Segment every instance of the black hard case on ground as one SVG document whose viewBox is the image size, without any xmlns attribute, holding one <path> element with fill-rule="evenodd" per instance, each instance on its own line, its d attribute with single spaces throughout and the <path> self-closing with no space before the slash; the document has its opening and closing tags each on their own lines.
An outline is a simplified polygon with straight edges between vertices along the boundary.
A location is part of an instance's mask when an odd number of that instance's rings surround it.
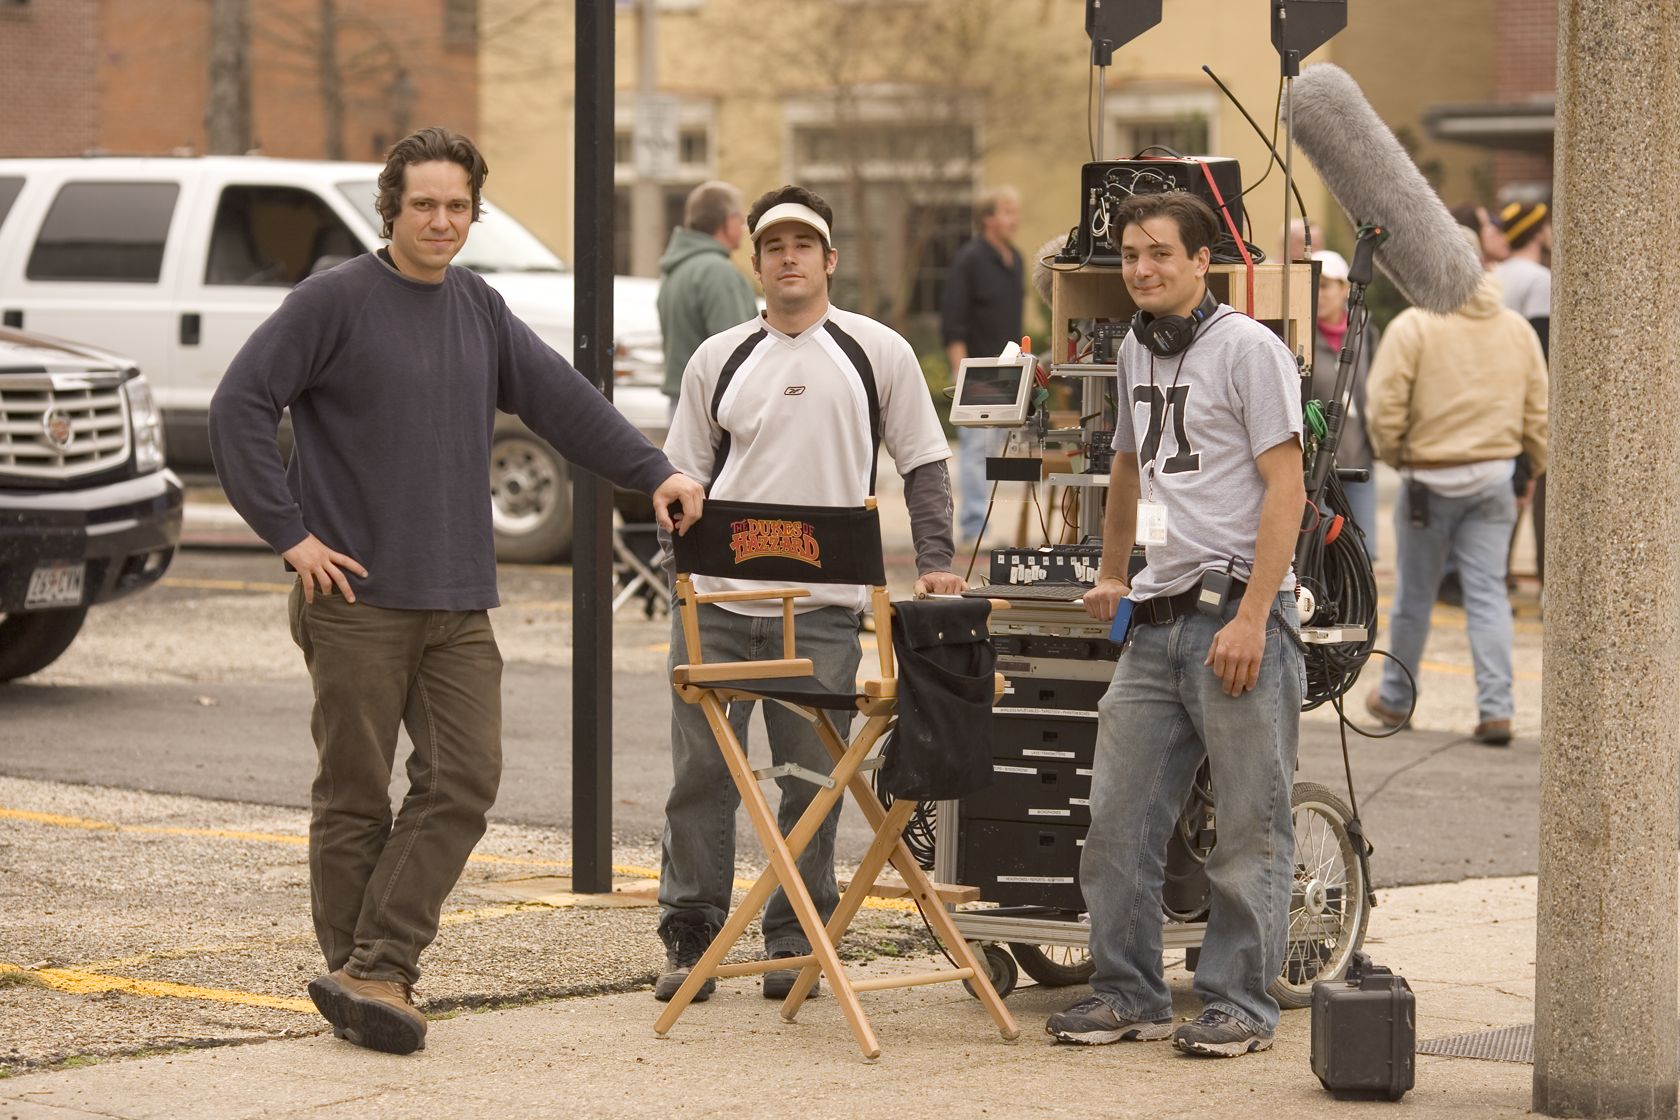
<svg viewBox="0 0 1680 1120">
<path fill-rule="evenodd" d="M 1414 1086 L 1416 1035 L 1416 999 L 1405 979 L 1385 967 L 1372 964 L 1368 956 L 1356 952 L 1345 979 L 1314 983 L 1311 1012 L 1311 1066 L 1323 1086 L 1337 1099 L 1398 1099 Z"/>
</svg>

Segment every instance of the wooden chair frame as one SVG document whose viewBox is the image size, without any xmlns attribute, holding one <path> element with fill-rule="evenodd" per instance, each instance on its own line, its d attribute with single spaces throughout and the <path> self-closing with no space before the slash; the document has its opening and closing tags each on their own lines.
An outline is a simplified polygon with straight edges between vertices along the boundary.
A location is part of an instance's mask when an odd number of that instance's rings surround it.
<svg viewBox="0 0 1680 1120">
<path fill-rule="evenodd" d="M 783 1021 L 792 1022 L 821 975 L 825 976 L 864 1057 L 877 1058 L 881 1049 L 857 993 L 951 981 L 967 981 L 1006 1041 L 1017 1038 L 1020 1031 L 992 983 L 988 971 L 958 931 L 936 889 L 901 837 L 916 802 L 902 799 L 885 808 L 861 771 L 895 717 L 897 688 L 890 622 L 892 611 L 884 585 L 871 588 L 881 676 L 863 683 L 855 707 L 866 718 L 849 743 L 842 740 L 827 710 L 767 697 L 739 685 L 752 680 L 773 681 L 812 674 L 812 662 L 796 656 L 794 600 L 810 596 L 808 589 L 792 588 L 698 594 L 687 572 L 676 580 L 678 607 L 691 662 L 673 670 L 673 687 L 682 701 L 702 708 L 769 863 L 656 1021 L 655 1034 L 664 1039 L 706 981 L 798 967 L 801 973 L 780 1008 Z M 829 784 L 821 786 L 794 828 L 785 837 L 727 717 L 727 703 L 734 699 L 780 702 L 811 720 L 833 763 Z M 888 864 L 897 870 L 919 910 L 952 956 L 958 967 L 894 977 L 852 981 L 839 960 L 836 946 Z M 824 925 L 795 862 L 847 790 L 873 830 L 873 839 L 830 920 Z M 784 637 L 782 659 L 706 664 L 701 655 L 699 608 L 701 604 L 781 599 Z M 813 949 L 803 956 L 729 964 L 722 962 L 780 884 Z M 998 676 L 995 696 L 1002 694 L 1003 678 Z"/>
</svg>

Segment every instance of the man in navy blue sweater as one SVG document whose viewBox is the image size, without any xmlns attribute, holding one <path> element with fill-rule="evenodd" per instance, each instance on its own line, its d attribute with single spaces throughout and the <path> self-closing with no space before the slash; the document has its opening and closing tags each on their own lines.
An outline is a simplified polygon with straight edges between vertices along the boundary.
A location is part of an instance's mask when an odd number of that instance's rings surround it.
<svg viewBox="0 0 1680 1120">
<path fill-rule="evenodd" d="M 443 902 L 484 830 L 501 772 L 500 657 L 486 612 L 498 604 L 488 468 L 495 411 L 514 412 L 567 458 L 625 488 L 650 493 L 662 527 L 673 528 L 666 509 L 678 504 L 677 532 L 700 516 L 704 491 L 647 442 L 593 386 L 510 312 L 499 294 L 472 271 L 450 267 L 479 212 L 486 165 L 470 139 L 428 127 L 395 144 L 377 184 L 389 249 L 362 255 L 302 282 L 236 355 L 212 401 L 209 430 L 217 471 L 231 504 L 299 576 L 291 594 L 291 633 L 304 654 L 316 696 L 312 722 L 319 766 L 312 790 L 309 853 L 313 918 L 328 971 L 309 985 L 310 996 L 341 1038 L 376 1050 L 406 1054 L 423 1047 L 427 1022 L 411 999 L 420 953 L 435 938 Z M 393 821 L 388 793 L 399 724 L 415 744 L 407 765 L 410 787 Z M 275 439 L 282 412 L 290 408 L 296 448 L 283 468 Z"/>
</svg>

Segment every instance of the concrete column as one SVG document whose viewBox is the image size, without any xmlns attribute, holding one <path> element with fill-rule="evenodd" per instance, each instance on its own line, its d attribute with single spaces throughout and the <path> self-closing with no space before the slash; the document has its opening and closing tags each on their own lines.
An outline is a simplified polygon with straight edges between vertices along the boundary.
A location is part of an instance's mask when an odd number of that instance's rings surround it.
<svg viewBox="0 0 1680 1120">
<path fill-rule="evenodd" d="M 1547 1116 L 1675 1118 L 1680 1039 L 1677 1011 L 1677 842 L 1680 838 L 1680 379 L 1680 287 L 1671 282 L 1680 232 L 1680 17 L 1674 0 L 1560 0 L 1550 466 L 1548 521 L 1534 1110 Z"/>
</svg>

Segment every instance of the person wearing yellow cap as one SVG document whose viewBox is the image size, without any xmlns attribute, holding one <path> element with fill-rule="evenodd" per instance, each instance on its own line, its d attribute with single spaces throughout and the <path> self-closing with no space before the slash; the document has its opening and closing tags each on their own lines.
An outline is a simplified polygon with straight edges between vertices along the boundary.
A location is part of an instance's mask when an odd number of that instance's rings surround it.
<svg viewBox="0 0 1680 1120">
<path fill-rule="evenodd" d="M 1503 303 L 1527 319 L 1539 337 L 1543 352 L 1549 358 L 1549 337 L 1552 273 L 1549 267 L 1553 238 L 1552 211 L 1545 202 L 1513 202 L 1505 205 L 1500 212 L 1501 225 L 1511 254 L 1495 268 L 1504 288 Z M 1530 479 L 1519 496 L 1519 521 L 1525 500 L 1532 513 L 1534 531 L 1536 568 L 1543 584 L 1544 576 L 1545 494 L 1545 475 Z M 1519 464 L 1519 476 L 1526 464 Z"/>
</svg>

